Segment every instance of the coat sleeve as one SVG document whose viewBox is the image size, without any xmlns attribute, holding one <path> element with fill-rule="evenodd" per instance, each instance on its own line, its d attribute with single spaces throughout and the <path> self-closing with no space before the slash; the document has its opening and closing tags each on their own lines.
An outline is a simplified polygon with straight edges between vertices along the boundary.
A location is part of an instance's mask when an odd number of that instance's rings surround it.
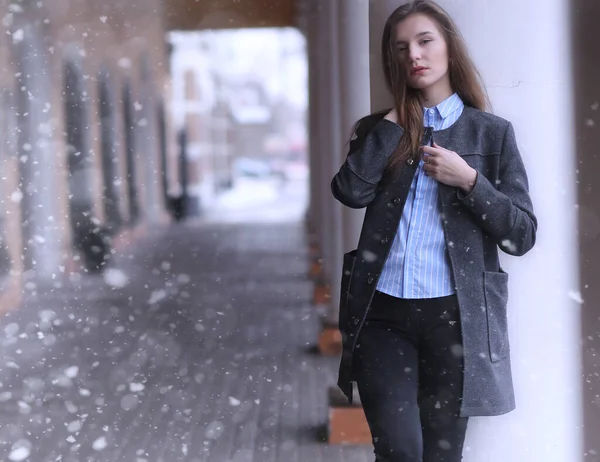
<svg viewBox="0 0 600 462">
<path fill-rule="evenodd" d="M 526 172 L 517 144 L 512 124 L 508 122 L 504 137 L 499 162 L 499 179 L 497 187 L 491 184 L 485 176 L 479 173 L 472 191 L 466 196 L 459 189 L 457 195 L 459 199 L 471 212 L 476 221 L 486 233 L 496 239 L 500 249 L 511 255 L 520 256 L 528 252 L 535 244 L 537 227 L 537 222 L 529 192 L 528 180 Z"/>
<path fill-rule="evenodd" d="M 392 155 L 403 135 L 404 131 L 399 125 L 386 119 L 382 119 L 375 124 L 371 130 L 365 130 L 365 122 L 359 122 L 355 132 L 355 137 L 350 143 L 349 153 L 344 163 L 331 182 L 332 193 L 336 199 L 346 206 L 353 208 L 362 208 L 367 206 L 375 197 L 378 185 L 382 178 L 390 156 Z"/>
</svg>

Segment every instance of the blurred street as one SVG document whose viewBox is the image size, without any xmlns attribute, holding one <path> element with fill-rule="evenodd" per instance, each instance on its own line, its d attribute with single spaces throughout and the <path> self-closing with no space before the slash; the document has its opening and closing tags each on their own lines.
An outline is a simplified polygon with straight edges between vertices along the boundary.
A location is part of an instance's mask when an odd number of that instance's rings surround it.
<svg viewBox="0 0 600 462">
<path fill-rule="evenodd" d="M 283 180 L 279 178 L 256 179 L 240 177 L 236 180 L 234 188 L 222 194 L 217 200 L 216 207 L 213 211 L 209 211 L 202 220 L 206 221 L 235 222 L 239 223 L 248 222 L 281 222 L 298 221 L 303 220 L 307 204 L 307 183 L 306 179 Z"/>
<path fill-rule="evenodd" d="M 255 182 L 255 188 L 243 183 L 226 198 L 231 208 L 220 223 L 217 216 L 152 232 L 117 257 L 104 276 L 86 277 L 58 291 L 29 287 L 24 306 L 0 319 L 1 330 L 0 461 L 194 462 L 368 461 L 369 447 L 334 447 L 321 442 L 327 420 L 326 384 L 333 384 L 338 358 L 326 358 L 311 353 L 319 330 L 319 310 L 311 305 L 312 283 L 308 278 L 308 252 L 302 223 L 294 219 L 273 220 L 283 208 L 299 215 L 303 194 L 300 185 L 276 190 L 267 182 Z M 243 218 L 231 219 L 242 205 L 255 223 L 242 223 Z M 252 207 L 242 201 L 252 192 Z"/>
</svg>

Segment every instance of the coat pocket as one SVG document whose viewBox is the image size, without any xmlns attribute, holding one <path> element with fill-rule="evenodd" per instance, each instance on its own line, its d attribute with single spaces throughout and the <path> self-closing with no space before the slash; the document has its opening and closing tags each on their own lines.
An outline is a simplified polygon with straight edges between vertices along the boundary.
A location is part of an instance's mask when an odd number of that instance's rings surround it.
<svg viewBox="0 0 600 462">
<path fill-rule="evenodd" d="M 340 300 L 338 324 L 339 324 L 339 328 L 343 336 L 344 336 L 347 330 L 348 314 L 348 302 L 351 279 L 356 259 L 357 250 L 352 251 L 344 254 L 342 271 Z"/>
<path fill-rule="evenodd" d="M 484 272 L 484 288 L 487 322 L 490 360 L 493 362 L 497 362 L 509 356 L 510 348 L 509 344 L 507 314 L 508 290 L 508 274 L 501 270 L 498 272 Z"/>
</svg>

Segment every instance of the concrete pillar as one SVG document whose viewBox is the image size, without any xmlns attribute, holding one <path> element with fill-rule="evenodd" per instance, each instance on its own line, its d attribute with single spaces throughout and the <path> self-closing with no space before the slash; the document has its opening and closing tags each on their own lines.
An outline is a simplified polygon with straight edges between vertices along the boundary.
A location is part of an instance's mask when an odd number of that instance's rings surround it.
<svg viewBox="0 0 600 462">
<path fill-rule="evenodd" d="M 457 0 L 439 0 L 458 24 L 487 86 L 496 114 L 513 122 L 522 156 L 528 170 L 531 192 L 539 222 L 537 245 L 528 255 L 518 258 L 501 255 L 501 264 L 510 275 L 509 327 L 517 410 L 504 416 L 474 418 L 470 420 L 464 456 L 464 462 L 503 462 L 509 460 L 539 462 L 581 461 L 585 450 L 582 446 L 582 405 L 593 406 L 597 400 L 597 387 L 592 394 L 595 402 L 582 403 L 580 316 L 580 300 L 576 250 L 575 159 L 571 85 L 569 4 L 561 0 L 548 0 L 541 9 L 537 3 L 508 0 L 504 2 Z M 371 93 L 373 110 L 391 105 L 382 83 L 379 52 L 382 27 L 390 12 L 401 3 L 396 0 L 371 0 Z M 585 460 L 599 460 L 597 453 Z M 597 434 L 597 427 L 589 430 L 590 435 Z M 533 36 L 537 46 L 528 46 Z M 597 79 L 590 78 L 590 83 L 596 85 Z M 593 333 L 597 345 L 597 331 Z"/>
<path fill-rule="evenodd" d="M 60 268 L 64 263 L 63 252 L 70 248 L 71 231 L 63 218 L 67 212 L 64 201 L 66 193 L 59 181 L 59 164 L 65 159 L 63 152 L 57 153 L 55 149 L 52 114 L 48 109 L 52 96 L 49 65 L 46 59 L 45 47 L 39 30 L 25 22 L 22 26 L 23 40 L 17 43 L 13 49 L 19 75 L 18 80 L 19 89 L 16 93 L 16 103 L 18 114 L 18 152 L 20 160 L 20 175 L 21 185 L 15 196 L 21 199 L 24 268 L 30 276 L 42 282 L 52 283 L 61 272 Z"/>
<path fill-rule="evenodd" d="M 318 65 L 318 37 L 316 25 L 316 9 L 312 11 L 308 39 L 309 71 L 308 82 L 309 80 L 309 148 L 310 188 L 311 192 L 310 197 L 310 219 L 314 230 L 317 231 L 320 225 L 320 217 L 321 187 L 319 163 L 319 118 L 318 114 L 319 106 Z"/>
<path fill-rule="evenodd" d="M 306 120 L 308 135 L 308 148 L 309 180 L 308 203 L 305 217 L 308 225 L 308 229 L 311 234 L 314 229 L 315 222 L 314 205 L 317 199 L 316 167 L 315 163 L 316 157 L 315 149 L 313 149 L 313 141 L 315 141 L 316 103 L 314 83 L 315 67 L 315 52 L 316 48 L 314 21 L 315 14 L 314 13 L 315 9 L 310 0 L 296 0 L 297 18 L 297 26 L 304 36 L 306 41 L 306 54 L 308 65 L 308 107 Z"/>
<path fill-rule="evenodd" d="M 328 131 L 331 127 L 331 108 L 328 96 L 331 69 L 329 60 L 330 54 L 328 49 L 329 45 L 329 30 L 328 3 L 316 2 L 316 39 L 317 43 L 316 54 L 317 65 L 315 69 L 316 73 L 317 99 L 317 143 L 319 194 L 319 208 L 318 231 L 324 274 L 329 277 L 332 263 L 330 236 L 331 232 L 331 203 L 327 196 L 327 178 L 331 170 L 330 165 L 330 145 Z"/>
<path fill-rule="evenodd" d="M 343 253 L 356 248 L 365 210 L 356 211 L 345 207 L 334 199 L 331 193 L 330 182 L 339 169 L 345 158 L 353 126 L 358 119 L 369 113 L 369 95 L 367 90 L 369 81 L 368 36 L 368 0 L 337 0 L 326 4 L 324 16 L 327 16 L 328 44 L 325 70 L 329 76 L 325 102 L 330 110 L 326 126 L 327 150 L 323 155 L 327 160 L 329 168 L 322 169 L 327 175 L 323 182 L 324 190 L 322 200 L 326 201 L 330 208 L 327 217 L 329 221 L 326 226 L 329 230 L 326 243 L 329 252 L 326 256 L 325 268 L 329 284 L 329 297 L 328 309 L 319 343 L 322 353 L 333 354 L 339 352 L 341 345 L 341 338 L 337 326 L 341 284 Z"/>
<path fill-rule="evenodd" d="M 307 0 L 304 10 L 310 15 L 308 41 L 310 69 L 309 76 L 309 103 L 310 150 L 311 222 L 317 247 L 315 256 L 319 259 L 314 261 L 311 270 L 312 275 L 315 279 L 314 299 L 315 303 L 328 303 L 330 292 L 326 285 L 329 281 L 331 264 L 331 250 L 330 239 L 332 232 L 330 225 L 330 189 L 329 185 L 331 169 L 329 139 L 331 126 L 330 117 L 330 106 L 328 94 L 330 66 L 328 62 L 329 30 L 329 23 L 327 13 L 328 5 L 316 0 Z"/>
<path fill-rule="evenodd" d="M 185 113 L 185 128 L 187 136 L 188 149 L 186 162 L 185 166 L 187 174 L 187 187 L 188 185 L 186 200 L 186 215 L 193 216 L 199 214 L 201 209 L 206 205 L 206 198 L 200 195 L 201 186 L 204 182 L 204 177 L 207 173 L 202 164 L 207 157 L 198 152 L 198 148 L 206 136 L 204 132 L 205 128 L 202 123 L 202 115 L 197 109 L 199 99 L 198 90 L 197 75 L 194 69 L 188 69 L 183 76 L 184 83 Z M 212 143 L 213 153 L 216 151 L 217 147 Z M 214 118 L 212 116 L 209 122 L 213 122 Z"/>
<path fill-rule="evenodd" d="M 328 128 L 325 138 L 327 149 L 323 154 L 328 164 L 324 170 L 327 174 L 323 181 L 325 197 L 324 198 L 329 210 L 328 216 L 327 243 L 330 249 L 329 260 L 327 265 L 331 294 L 328 313 L 328 321 L 337 323 L 338 316 L 343 254 L 343 238 L 342 215 L 343 206 L 333 198 L 330 186 L 331 180 L 340 167 L 339 159 L 342 151 L 339 89 L 340 85 L 340 76 L 339 59 L 340 55 L 339 38 L 339 0 L 331 0 L 326 2 L 325 13 L 327 20 L 327 40 L 328 44 L 327 53 L 328 68 L 324 69 L 327 75 L 327 98 L 323 99 L 329 107 L 329 113 L 326 127 Z"/>
<path fill-rule="evenodd" d="M 339 101 L 340 114 L 339 119 L 338 147 L 332 156 L 335 173 L 344 161 L 349 149 L 349 143 L 356 121 L 370 113 L 369 74 L 369 0 L 339 0 L 338 10 L 335 15 L 338 19 L 338 38 L 339 74 L 337 89 L 335 96 Z M 344 397 L 340 396 L 337 387 L 329 390 L 329 444 L 343 443 L 350 444 L 370 444 L 371 437 L 362 408 L 358 400 L 350 407 Z M 337 237 L 342 246 L 340 250 L 338 268 L 341 270 L 341 254 L 356 249 L 364 217 L 365 209 L 358 210 L 341 206 L 341 229 Z M 341 276 L 341 271 L 337 275 L 336 285 L 332 289 L 336 299 L 332 299 L 336 312 L 339 304 L 339 283 Z M 339 347 L 341 349 L 341 338 L 338 336 Z M 325 337 L 325 330 L 321 337 Z M 329 338 L 335 339 L 333 335 Z"/>
<path fill-rule="evenodd" d="M 583 423 L 584 439 L 583 453 L 585 461 L 596 462 L 600 461 L 600 440 L 598 436 L 600 428 L 600 386 L 597 373 L 600 369 L 600 319 L 599 315 L 600 287 L 597 280 L 600 273 L 600 180 L 598 174 L 600 167 L 600 159 L 597 154 L 600 140 L 600 64 L 597 58 L 600 48 L 600 33 L 597 22 L 600 12 L 600 4 L 593 0 L 573 0 L 571 4 L 573 39 L 572 49 L 574 70 L 575 128 L 577 155 L 576 164 L 567 166 L 569 172 L 576 174 L 578 193 L 573 202 L 577 206 L 574 210 L 578 213 L 579 241 L 579 268 L 581 297 L 576 291 L 573 295 L 582 302 L 581 321 L 582 357 L 584 386 L 582 396 L 584 417 Z"/>
<path fill-rule="evenodd" d="M 370 113 L 370 98 L 369 87 L 370 83 L 369 66 L 369 0 L 341 0 L 339 4 L 339 62 L 340 66 L 339 81 L 340 119 L 341 147 L 339 154 L 335 159 L 339 166 L 343 163 L 348 152 L 348 142 L 352 134 L 353 127 L 357 120 Z M 356 248 L 364 216 L 365 209 L 359 210 L 343 207 L 342 218 L 343 252 L 347 252 Z"/>
<path fill-rule="evenodd" d="M 158 120 L 156 112 L 156 97 L 153 83 L 148 76 L 147 80 L 142 83 L 143 117 L 138 124 L 140 127 L 140 132 L 145 152 L 143 153 L 145 169 L 146 193 L 146 218 L 149 223 L 156 224 L 161 221 L 164 208 L 163 198 L 160 189 L 160 181 L 159 140 L 158 133 L 159 129 Z"/>
</svg>

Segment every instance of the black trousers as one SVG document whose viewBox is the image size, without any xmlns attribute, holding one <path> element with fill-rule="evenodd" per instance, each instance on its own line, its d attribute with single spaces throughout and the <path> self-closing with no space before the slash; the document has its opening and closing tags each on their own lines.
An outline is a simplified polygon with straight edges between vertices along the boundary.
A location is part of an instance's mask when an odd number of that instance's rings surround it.
<svg viewBox="0 0 600 462">
<path fill-rule="evenodd" d="M 463 355 L 459 313 L 456 296 L 427 299 L 399 299 L 377 291 L 357 343 L 353 369 L 363 407 L 371 432 L 377 462 L 457 462 L 461 460 L 468 418 L 459 417 L 462 392 Z"/>
</svg>

